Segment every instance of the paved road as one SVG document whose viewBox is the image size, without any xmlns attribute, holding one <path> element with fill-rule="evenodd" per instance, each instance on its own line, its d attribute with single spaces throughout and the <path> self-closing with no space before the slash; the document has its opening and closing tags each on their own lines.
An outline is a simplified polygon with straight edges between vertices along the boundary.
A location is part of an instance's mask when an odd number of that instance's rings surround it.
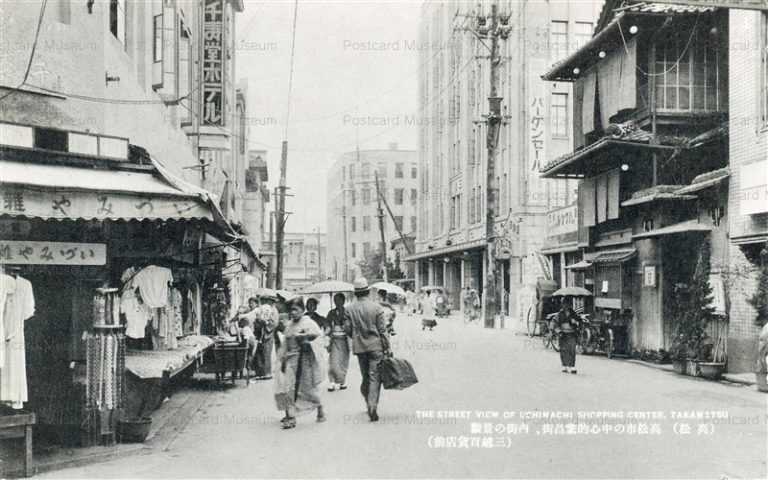
<svg viewBox="0 0 768 480">
<path fill-rule="evenodd" d="M 329 422 L 316 424 L 312 415 L 299 418 L 298 428 L 283 432 L 279 427 L 280 412 L 274 411 L 269 381 L 210 394 L 204 407 L 184 422 L 190 421 L 166 448 L 106 463 L 55 472 L 46 476 L 64 478 L 164 477 L 377 478 L 451 477 L 516 478 L 766 478 L 767 398 L 750 388 L 697 380 L 619 360 L 580 356 L 577 361 L 579 375 L 561 374 L 557 354 L 543 349 L 539 343 L 505 331 L 486 330 L 476 325 L 465 326 L 459 318 L 445 320 L 432 332 L 422 332 L 417 317 L 398 319 L 399 333 L 395 342 L 397 355 L 413 361 L 421 383 L 405 391 L 384 391 L 378 424 L 369 423 L 357 387 L 359 376 L 356 361 L 351 368 L 350 390 L 323 394 Z M 672 418 L 687 412 L 719 412 L 730 417 L 713 426 L 713 421 Z M 624 415 L 623 419 L 581 421 L 582 427 L 571 427 L 580 412 L 599 412 Z M 521 419 L 532 412 L 557 412 L 574 415 L 573 420 Z M 665 419 L 629 419 L 633 412 L 661 412 Z M 442 413 L 468 416 L 464 418 L 440 418 Z M 641 429 L 647 426 L 648 432 L 629 434 L 631 428 Z M 504 432 L 483 433 L 486 427 Z M 496 444 L 488 448 L 484 436 Z M 505 412 L 514 412 L 514 417 L 504 418 Z M 485 412 L 498 418 L 479 417 Z M 683 422 L 692 429 L 687 434 Z"/>
</svg>

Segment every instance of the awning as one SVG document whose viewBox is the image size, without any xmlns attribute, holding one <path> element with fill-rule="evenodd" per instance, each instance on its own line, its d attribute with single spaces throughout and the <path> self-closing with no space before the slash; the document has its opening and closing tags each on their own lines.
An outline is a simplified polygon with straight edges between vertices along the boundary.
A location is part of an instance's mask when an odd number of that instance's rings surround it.
<svg viewBox="0 0 768 480">
<path fill-rule="evenodd" d="M 715 186 L 726 180 L 731 175 L 728 167 L 724 168 L 720 169 L 697 176 L 690 185 L 684 187 L 676 191 L 677 194 L 685 194 L 697 192 L 701 190 Z"/>
<path fill-rule="evenodd" d="M 149 171 L 131 171 L 98 169 L 0 160 L 0 194 L 4 200 L 0 206 L 0 215 L 45 219 L 156 220 L 203 219 L 214 221 L 214 214 L 201 189 L 182 189 L 172 183 L 163 175 Z"/>
<path fill-rule="evenodd" d="M 634 193 L 632 198 L 621 203 L 622 207 L 634 206 L 664 200 L 695 200 L 697 197 L 693 195 L 682 195 L 677 192 L 683 187 L 680 185 L 657 185 L 657 186 L 646 189 Z"/>
<path fill-rule="evenodd" d="M 443 256 L 450 254 L 457 253 L 471 249 L 485 248 L 487 245 L 486 239 L 475 240 L 477 241 L 466 242 L 437 249 L 435 249 L 419 252 L 404 257 L 401 261 L 415 261 L 432 257 Z"/>
<path fill-rule="evenodd" d="M 691 220 L 679 223 L 642 233 L 633 235 L 633 240 L 651 238 L 667 235 L 685 233 L 703 233 L 711 231 L 711 227 L 700 223 L 696 220 Z"/>
<path fill-rule="evenodd" d="M 592 263 L 596 264 L 619 263 L 625 262 L 633 258 L 637 253 L 636 249 L 632 248 L 630 249 L 624 249 L 605 251 L 596 252 L 596 255 L 591 259 Z"/>
<path fill-rule="evenodd" d="M 564 268 L 567 270 L 585 270 L 592 267 L 592 263 L 588 261 L 584 260 L 583 260 L 571 265 L 568 265 Z"/>
</svg>

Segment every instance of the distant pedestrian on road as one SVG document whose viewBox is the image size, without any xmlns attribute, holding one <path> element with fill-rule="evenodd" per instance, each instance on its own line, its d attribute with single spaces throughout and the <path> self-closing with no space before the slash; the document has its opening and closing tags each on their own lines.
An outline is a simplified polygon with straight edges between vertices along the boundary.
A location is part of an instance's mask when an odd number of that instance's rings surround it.
<svg viewBox="0 0 768 480">
<path fill-rule="evenodd" d="M 303 411 L 317 410 L 317 421 L 322 423 L 326 420 L 319 394 L 319 386 L 322 382 L 322 356 L 318 352 L 320 343 L 315 341 L 323 335 L 320 327 L 310 318 L 304 314 L 304 302 L 299 296 L 288 302 L 289 320 L 283 333 L 284 337 L 278 356 L 279 372 L 275 381 L 275 397 L 278 409 L 284 410 L 287 415 L 281 420 L 282 428 L 288 429 L 296 426 L 296 413 Z"/>
<path fill-rule="evenodd" d="M 571 297 L 563 297 L 560 311 L 555 318 L 555 332 L 559 334 L 559 340 L 560 356 L 563 369 L 562 372 L 576 374 L 577 372 L 575 366 L 577 339 L 577 328 L 579 319 L 577 315 L 571 307 Z"/>
<path fill-rule="evenodd" d="M 430 332 L 437 325 L 436 316 L 436 312 L 435 301 L 433 297 L 433 293 L 430 292 L 423 298 L 421 303 L 422 321 L 422 330 L 429 328 Z"/>
<path fill-rule="evenodd" d="M 389 353 L 390 346 L 386 328 L 386 322 L 383 308 L 369 298 L 370 292 L 367 280 L 363 278 L 359 278 L 354 281 L 354 291 L 357 301 L 352 303 L 347 309 L 349 317 L 346 328 L 347 334 L 352 338 L 353 352 L 358 358 L 362 379 L 360 390 L 366 402 L 369 419 L 373 422 L 378 421 L 377 409 L 381 387 L 379 367 L 385 354 Z"/>
<path fill-rule="evenodd" d="M 266 296 L 262 296 L 260 300 L 259 315 L 261 326 L 259 338 L 260 340 L 257 352 L 258 358 L 258 363 L 262 371 L 257 372 L 257 377 L 261 379 L 267 380 L 272 378 L 272 358 L 275 342 L 276 329 L 279 322 L 279 314 L 277 309 L 274 305 L 276 299 Z"/>
<path fill-rule="evenodd" d="M 396 316 L 396 312 L 395 310 L 387 299 L 387 292 L 384 289 L 378 290 L 379 303 L 384 310 L 385 314 L 385 319 L 387 323 L 387 333 L 392 336 L 396 335 L 394 328 L 394 321 Z"/>
<path fill-rule="evenodd" d="M 349 322 L 349 315 L 346 310 L 345 305 L 346 296 L 342 293 L 336 293 L 333 298 L 336 307 L 328 313 L 327 320 L 330 327 L 329 335 L 330 337 L 328 349 L 329 353 L 329 384 L 328 391 L 343 390 L 347 388 L 346 379 L 350 357 L 350 340 L 345 329 L 345 325 Z"/>
</svg>

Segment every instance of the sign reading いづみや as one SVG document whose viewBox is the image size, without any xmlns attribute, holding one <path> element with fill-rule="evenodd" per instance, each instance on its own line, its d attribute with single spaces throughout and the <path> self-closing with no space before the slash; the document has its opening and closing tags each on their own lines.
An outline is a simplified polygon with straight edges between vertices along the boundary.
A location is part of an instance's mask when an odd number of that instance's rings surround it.
<svg viewBox="0 0 768 480">
<path fill-rule="evenodd" d="M 0 240 L 0 264 L 27 265 L 83 265 L 100 266 L 106 264 L 106 244 L 88 243 L 73 243 L 38 241 L 12 241 Z"/>
</svg>

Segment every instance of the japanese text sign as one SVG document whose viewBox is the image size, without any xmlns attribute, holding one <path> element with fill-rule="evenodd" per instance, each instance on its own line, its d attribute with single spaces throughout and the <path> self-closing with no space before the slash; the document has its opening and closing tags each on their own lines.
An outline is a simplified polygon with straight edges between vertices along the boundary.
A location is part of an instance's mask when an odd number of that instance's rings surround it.
<svg viewBox="0 0 768 480">
<path fill-rule="evenodd" d="M 12 241 L 0 240 L 0 264 L 39 265 L 91 265 L 100 266 L 106 264 L 106 245 L 90 243 L 71 243 L 36 241 Z"/>
</svg>

